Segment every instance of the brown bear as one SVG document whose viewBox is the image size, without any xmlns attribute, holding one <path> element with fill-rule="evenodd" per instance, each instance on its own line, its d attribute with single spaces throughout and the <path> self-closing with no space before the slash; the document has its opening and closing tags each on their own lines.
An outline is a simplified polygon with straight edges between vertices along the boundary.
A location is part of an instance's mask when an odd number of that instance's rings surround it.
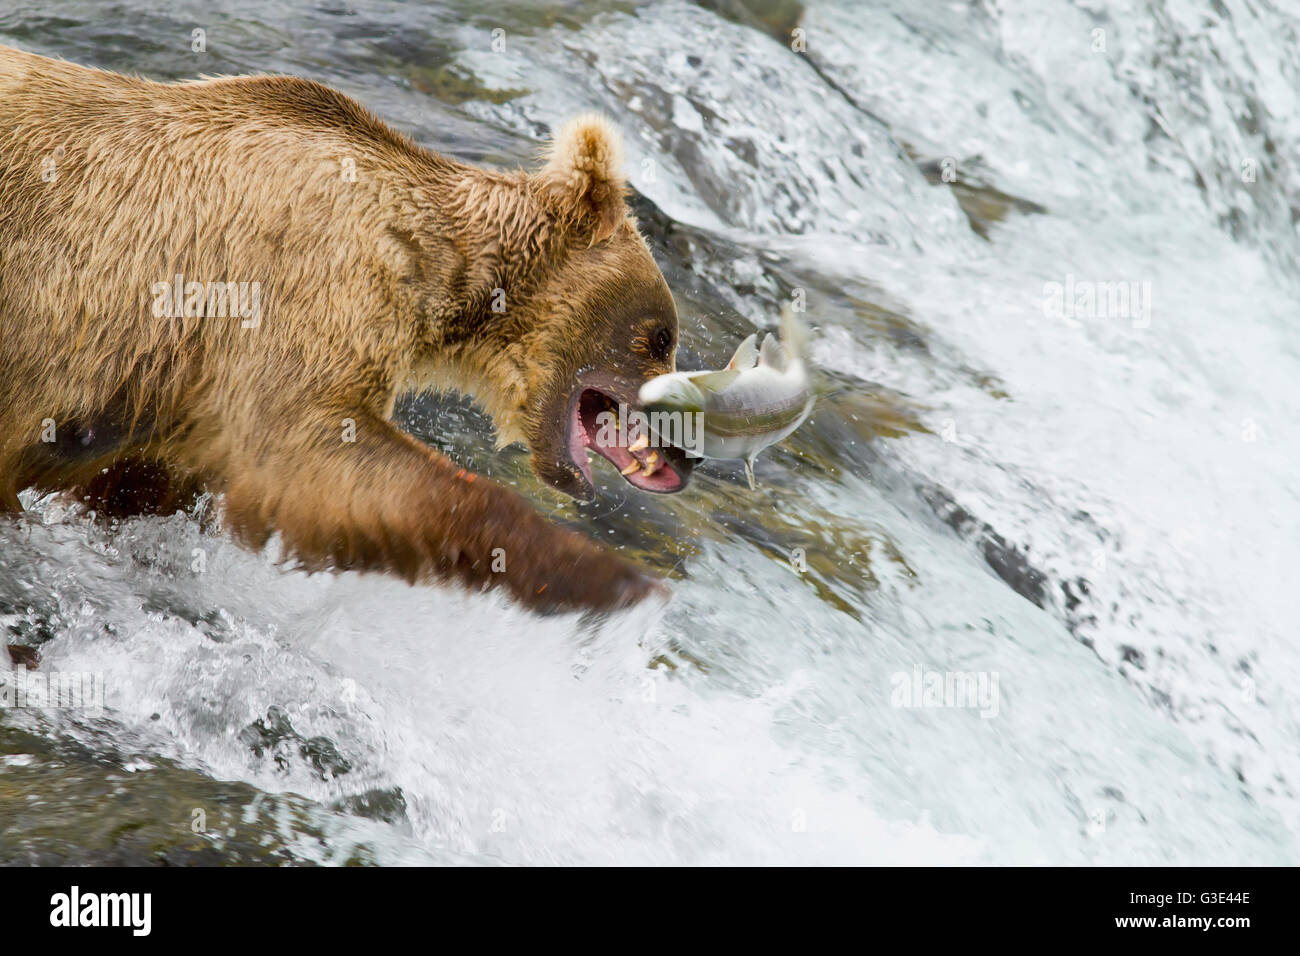
<svg viewBox="0 0 1300 956">
<path fill-rule="evenodd" d="M 17 509 L 21 490 L 68 491 L 102 516 L 183 509 L 207 490 L 220 502 L 221 523 L 255 549 L 279 534 L 285 554 L 309 569 L 383 570 L 414 581 L 452 578 L 475 588 L 500 584 L 534 609 L 606 609 L 631 603 L 660 587 L 653 578 L 582 536 L 547 522 L 517 494 L 461 468 L 390 421 L 400 393 L 450 387 L 470 394 L 492 415 L 501 443 L 526 442 L 538 477 L 577 499 L 593 495 L 587 452 L 596 450 L 642 490 L 672 493 L 687 484 L 692 460 L 676 448 L 640 448 L 597 438 L 600 413 L 633 405 L 640 383 L 674 369 L 678 323 L 673 298 L 627 208 L 617 132 L 598 117 L 581 117 L 562 128 L 537 172 L 504 173 L 467 166 L 421 148 L 339 92 L 315 82 L 287 76 L 234 77 L 166 84 L 99 71 L 0 46 L 0 511 Z"/>
</svg>

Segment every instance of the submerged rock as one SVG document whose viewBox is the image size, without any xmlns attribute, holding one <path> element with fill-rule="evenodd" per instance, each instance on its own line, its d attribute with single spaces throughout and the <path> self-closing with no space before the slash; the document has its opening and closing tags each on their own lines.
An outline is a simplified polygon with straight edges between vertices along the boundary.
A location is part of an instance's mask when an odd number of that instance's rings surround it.
<svg viewBox="0 0 1300 956">
<path fill-rule="evenodd" d="M 267 794 L 247 784 L 215 780 L 162 758 L 100 752 L 66 737 L 53 739 L 15 727 L 0 726 L 0 865 L 77 866 L 128 865 L 368 865 L 378 862 L 377 848 L 352 831 L 371 825 L 328 809 L 295 794 Z M 384 844 L 392 844 L 393 836 L 384 834 Z"/>
</svg>

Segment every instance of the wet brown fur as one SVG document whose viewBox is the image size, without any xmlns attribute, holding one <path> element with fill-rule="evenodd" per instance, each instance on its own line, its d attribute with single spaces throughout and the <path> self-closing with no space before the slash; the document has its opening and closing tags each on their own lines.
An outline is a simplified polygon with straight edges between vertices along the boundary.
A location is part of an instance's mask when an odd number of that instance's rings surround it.
<svg viewBox="0 0 1300 956">
<path fill-rule="evenodd" d="M 654 585 L 640 571 L 579 535 L 549 524 L 515 493 L 469 473 L 395 427 L 390 420 L 399 393 L 451 387 L 472 393 L 494 418 L 501 442 L 527 442 L 536 472 L 560 490 L 584 493 L 562 446 L 570 399 L 578 374 L 593 370 L 623 390 L 673 367 L 672 357 L 646 348 L 657 327 L 678 327 L 671 296 L 625 205 L 617 135 L 596 118 L 582 118 L 563 129 L 538 172 L 501 173 L 467 166 L 422 149 L 333 89 L 294 77 L 242 77 L 163 85 L 0 48 L 0 510 L 17 510 L 22 489 L 70 492 L 104 515 L 182 509 L 204 490 L 217 494 L 226 528 L 255 549 L 279 533 L 286 551 L 307 567 L 384 570 L 414 581 L 448 577 L 476 587 L 500 584 L 533 608 L 608 608 L 639 599 Z M 238 317 L 156 318 L 154 285 L 180 272 L 187 282 L 259 282 L 261 325 L 245 329 Z M 504 549 L 506 572 L 491 570 L 496 548 Z M 505 312 L 491 308 L 497 290 L 504 290 Z"/>
</svg>

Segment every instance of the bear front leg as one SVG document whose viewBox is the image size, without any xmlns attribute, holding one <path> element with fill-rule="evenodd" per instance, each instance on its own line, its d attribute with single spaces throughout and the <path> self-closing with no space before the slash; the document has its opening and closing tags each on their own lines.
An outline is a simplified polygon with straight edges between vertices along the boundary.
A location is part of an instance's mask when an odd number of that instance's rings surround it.
<svg viewBox="0 0 1300 956">
<path fill-rule="evenodd" d="M 453 580 L 477 589 L 504 585 L 519 602 L 532 610 L 608 610 L 629 605 L 664 587 L 633 565 L 577 533 L 549 523 L 520 496 L 490 480 L 475 476 L 374 414 L 353 412 L 316 416 L 308 428 L 298 413 L 289 434 L 263 428 L 252 446 L 231 457 L 226 476 L 225 520 L 238 539 L 260 549 L 274 532 L 280 533 L 286 551 L 308 569 L 373 570 L 394 573 L 412 583 L 432 579 Z"/>
</svg>

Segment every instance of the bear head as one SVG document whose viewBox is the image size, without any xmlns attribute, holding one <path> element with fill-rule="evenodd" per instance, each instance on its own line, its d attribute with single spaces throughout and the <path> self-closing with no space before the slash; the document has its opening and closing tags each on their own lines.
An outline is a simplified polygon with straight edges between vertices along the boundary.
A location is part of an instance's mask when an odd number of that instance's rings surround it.
<svg viewBox="0 0 1300 956">
<path fill-rule="evenodd" d="M 637 413 L 639 387 L 654 377 L 675 371 L 679 322 L 672 294 L 627 206 L 621 138 L 609 122 L 589 114 L 570 121 L 555 135 L 540 170 L 524 176 L 527 212 L 516 216 L 502 246 L 532 250 L 512 300 L 510 287 L 498 290 L 505 302 L 494 328 L 490 355 L 481 368 L 497 401 L 486 401 L 503 443 L 522 441 L 530 448 L 532 470 L 551 487 L 584 501 L 594 497 L 589 451 L 609 460 L 627 482 L 644 491 L 670 494 L 686 487 L 694 461 L 661 432 L 650 433 Z M 637 441 L 643 431 L 651 443 Z"/>
</svg>

